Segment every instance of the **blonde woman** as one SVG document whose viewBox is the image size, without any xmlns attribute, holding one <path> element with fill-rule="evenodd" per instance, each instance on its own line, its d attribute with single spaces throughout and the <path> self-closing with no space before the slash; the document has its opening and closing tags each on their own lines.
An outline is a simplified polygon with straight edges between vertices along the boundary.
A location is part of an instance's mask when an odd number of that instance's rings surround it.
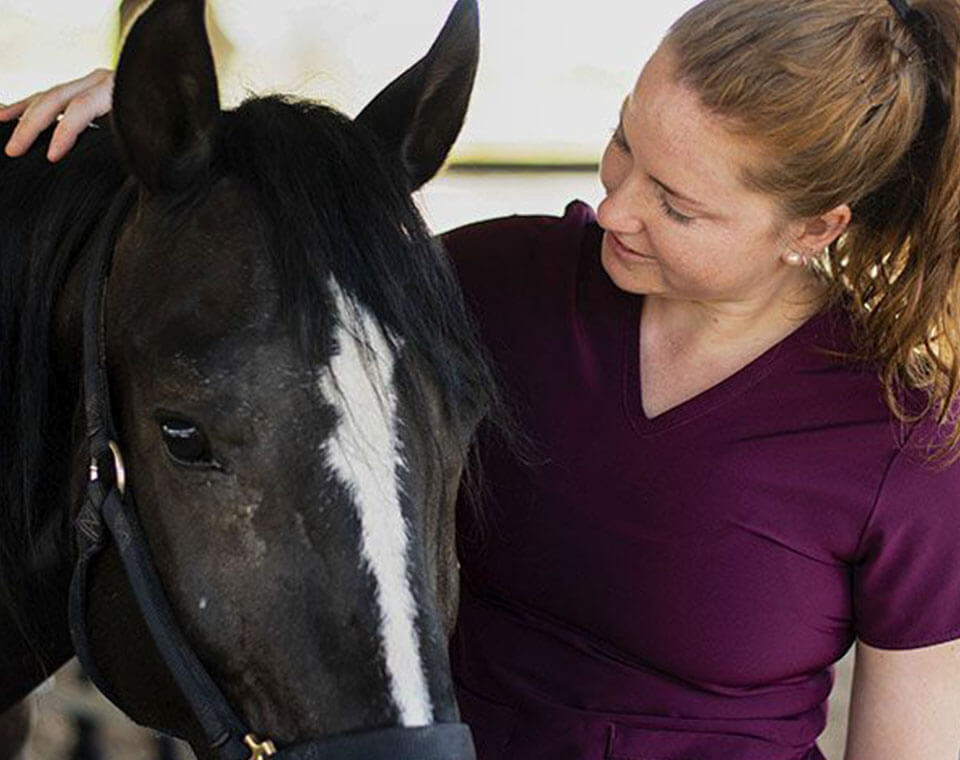
<svg viewBox="0 0 960 760">
<path fill-rule="evenodd" d="M 445 236 L 461 281 L 521 421 L 541 456 L 523 466 L 487 440 L 485 531 L 469 508 L 460 510 L 461 606 L 451 654 L 461 708 L 484 760 L 823 760 L 815 741 L 824 727 L 834 663 L 856 642 L 857 653 L 846 760 L 956 760 L 960 747 L 960 473 L 956 398 L 960 373 L 960 116 L 958 69 L 960 5 L 950 0 L 706 0 L 676 22 L 626 98 L 600 170 L 607 194 L 597 211 L 573 202 L 562 218 L 515 217 L 470 225 Z M 86 123 L 109 108 L 111 76 L 102 71 L 8 107 L 0 118 L 22 117 L 7 152 L 17 156 L 63 111 L 50 158 L 61 158 Z"/>
</svg>

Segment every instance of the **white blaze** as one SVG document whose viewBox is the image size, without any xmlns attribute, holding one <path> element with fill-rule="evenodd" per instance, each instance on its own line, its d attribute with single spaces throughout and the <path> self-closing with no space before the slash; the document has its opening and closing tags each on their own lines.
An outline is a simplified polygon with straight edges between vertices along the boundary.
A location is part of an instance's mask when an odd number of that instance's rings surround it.
<svg viewBox="0 0 960 760">
<path fill-rule="evenodd" d="M 321 374 L 319 383 L 325 399 L 336 407 L 339 414 L 338 426 L 326 447 L 327 461 L 351 493 L 361 522 L 362 558 L 375 580 L 386 669 L 403 726 L 429 725 L 433 722 L 432 705 L 420 654 L 415 624 L 416 608 L 407 572 L 408 530 L 401 510 L 398 471 L 404 467 L 397 431 L 396 396 L 393 386 L 394 355 L 375 320 L 360 306 L 346 296 L 332 277 L 330 283 L 340 320 L 335 331 L 339 351 Z"/>
</svg>

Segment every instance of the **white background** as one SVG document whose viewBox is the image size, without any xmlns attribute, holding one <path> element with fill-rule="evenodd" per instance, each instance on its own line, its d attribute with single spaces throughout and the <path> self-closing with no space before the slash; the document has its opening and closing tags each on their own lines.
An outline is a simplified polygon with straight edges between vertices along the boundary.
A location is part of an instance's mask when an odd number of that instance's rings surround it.
<svg viewBox="0 0 960 760">
<path fill-rule="evenodd" d="M 670 23 L 694 3 L 635 0 L 479 0 L 481 16 L 481 63 L 470 112 L 454 158 L 464 160 L 596 161 L 615 122 L 621 101 Z M 208 20 L 220 73 L 223 105 L 238 103 L 246 92 L 285 91 L 330 102 L 352 115 L 386 83 L 426 52 L 454 2 L 450 0 L 209 0 Z M 111 66 L 115 56 L 117 0 L 0 0 L 0 102 L 9 102 L 56 82 L 78 77 L 97 66 Z"/>
</svg>

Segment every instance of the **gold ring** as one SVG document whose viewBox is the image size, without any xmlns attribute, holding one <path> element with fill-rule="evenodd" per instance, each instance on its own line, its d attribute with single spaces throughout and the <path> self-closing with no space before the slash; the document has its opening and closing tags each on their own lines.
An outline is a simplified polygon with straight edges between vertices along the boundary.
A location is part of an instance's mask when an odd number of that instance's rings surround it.
<svg viewBox="0 0 960 760">
<path fill-rule="evenodd" d="M 125 494 L 126 476 L 124 462 L 118 444 L 110 439 L 108 446 L 113 456 L 116 484 L 122 498 Z"/>
</svg>

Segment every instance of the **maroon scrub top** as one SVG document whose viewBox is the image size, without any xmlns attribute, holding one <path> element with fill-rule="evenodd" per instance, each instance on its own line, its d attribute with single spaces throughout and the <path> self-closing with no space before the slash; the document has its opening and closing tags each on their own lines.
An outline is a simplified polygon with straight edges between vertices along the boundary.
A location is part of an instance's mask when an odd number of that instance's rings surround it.
<svg viewBox="0 0 960 760">
<path fill-rule="evenodd" d="M 921 441 L 934 425 L 901 425 L 884 404 L 876 371 L 843 364 L 814 348 L 850 346 L 850 323 L 843 308 L 822 311 L 729 378 L 651 420 L 642 412 L 638 338 L 642 297 L 618 290 L 600 265 L 601 231 L 589 206 L 574 201 L 561 218 L 517 216 L 459 228 L 443 238 L 506 393 L 535 449 L 523 465 L 490 433 L 482 434 L 482 520 L 463 498 L 458 508 L 462 597 L 450 654 L 462 716 L 472 726 L 481 760 L 821 760 L 815 741 L 824 728 L 835 663 L 858 637 L 874 647 L 906 650 L 960 638 L 960 464 L 938 472 L 923 463 Z"/>
</svg>

